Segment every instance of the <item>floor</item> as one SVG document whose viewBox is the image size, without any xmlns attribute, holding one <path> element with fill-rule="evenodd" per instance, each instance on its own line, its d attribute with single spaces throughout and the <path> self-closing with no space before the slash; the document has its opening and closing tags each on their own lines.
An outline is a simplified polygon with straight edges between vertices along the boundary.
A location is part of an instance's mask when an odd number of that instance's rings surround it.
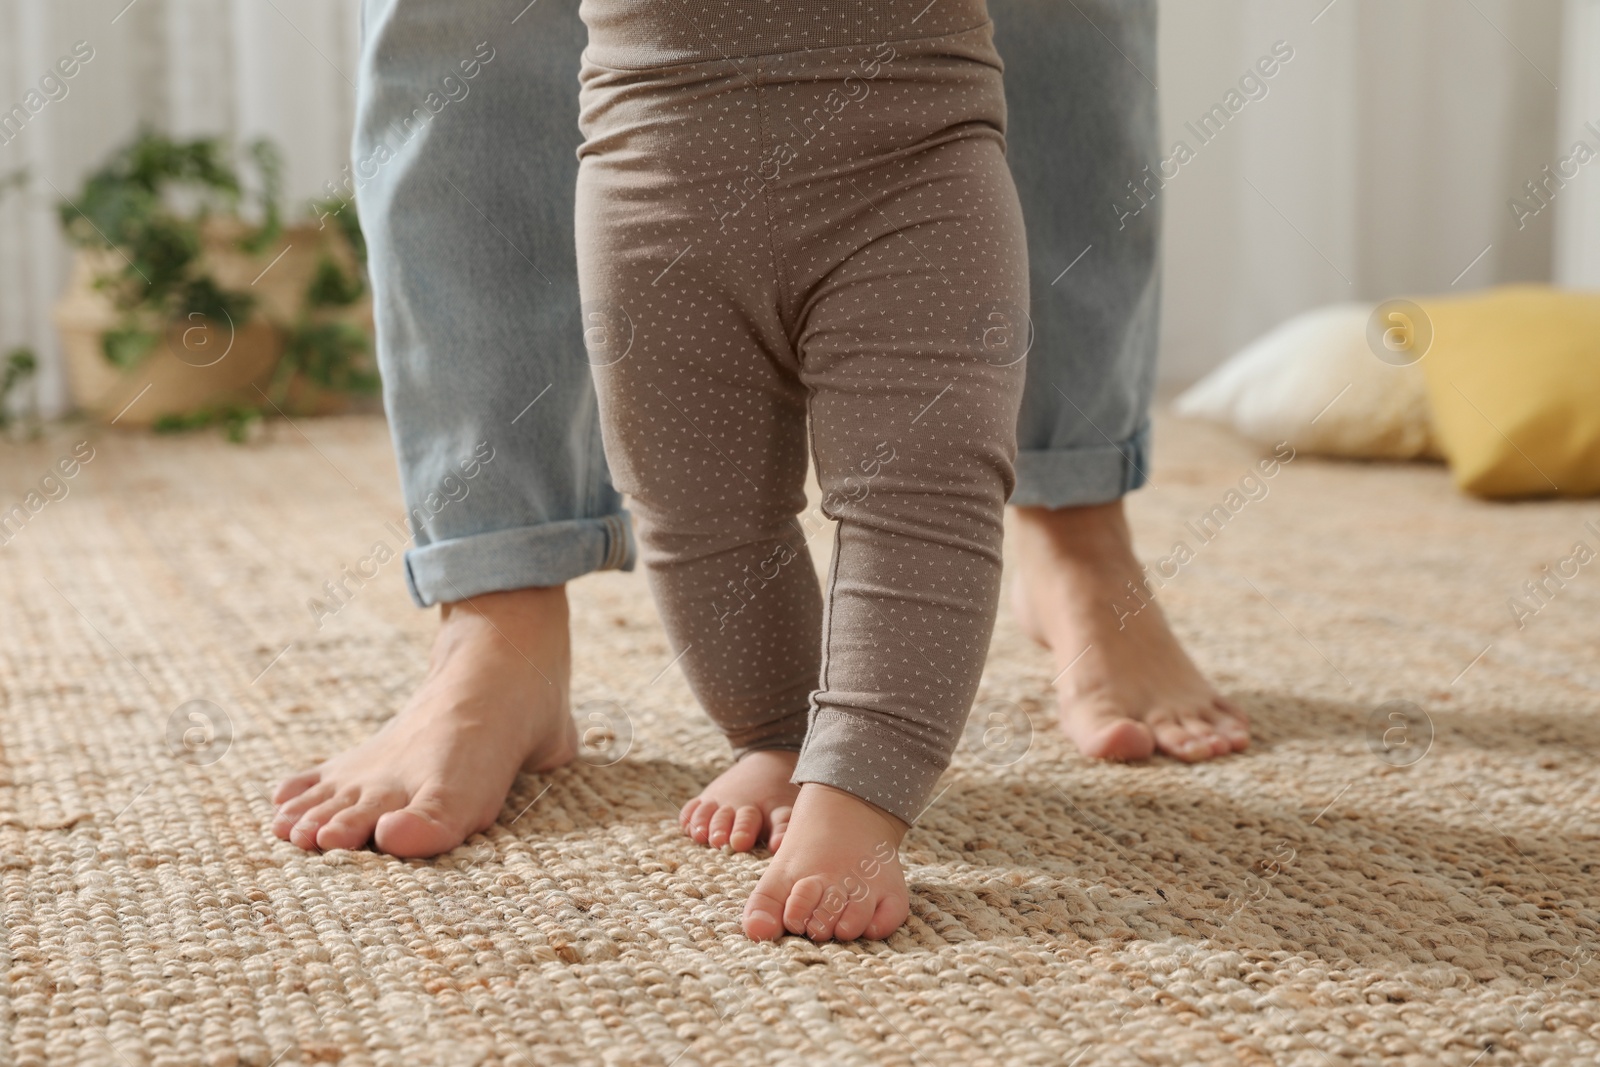
<svg viewBox="0 0 1600 1067">
<path fill-rule="evenodd" d="M 29 512 L 0 549 L 0 889 L 7 998 L 0 998 L 0 1064 L 679 1064 L 1129 1065 L 1568 1064 L 1600 1060 L 1600 560 L 1514 613 L 1524 582 L 1600 540 L 1600 504 L 1486 504 L 1456 494 L 1442 468 L 1289 460 L 1270 478 L 1248 478 L 1261 452 L 1217 430 L 1162 418 L 1152 482 L 1131 504 L 1141 551 L 1162 576 L 1161 598 L 1203 667 L 1254 716 L 1258 741 L 1250 753 L 1201 766 L 1092 764 L 1068 749 L 1054 728 L 1050 661 L 1002 617 L 978 709 L 1010 732 L 971 731 L 933 807 L 906 841 L 913 918 L 886 944 L 749 943 L 738 931 L 739 910 L 764 860 L 697 848 L 677 834 L 675 808 L 723 765 L 725 750 L 683 687 L 639 574 L 599 574 L 573 584 L 576 711 L 595 741 L 583 762 L 519 781 L 496 827 L 436 862 L 399 861 L 369 852 L 303 853 L 267 833 L 275 780 L 368 734 L 420 678 L 432 621 L 405 597 L 397 558 L 402 510 L 382 421 L 351 418 L 273 425 L 255 444 L 230 446 L 209 432 L 169 439 L 70 426 L 0 453 L 0 509 Z M 328 597 L 346 567 L 372 575 Z M 47 480 L 77 448 L 73 478 Z M 1217 505 L 1227 522 L 1197 525 Z"/>
</svg>

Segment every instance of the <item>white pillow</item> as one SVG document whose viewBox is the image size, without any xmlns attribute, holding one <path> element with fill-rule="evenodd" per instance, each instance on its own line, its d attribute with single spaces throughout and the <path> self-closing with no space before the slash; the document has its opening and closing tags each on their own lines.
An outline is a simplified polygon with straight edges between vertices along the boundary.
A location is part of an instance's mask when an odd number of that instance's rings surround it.
<svg viewBox="0 0 1600 1067">
<path fill-rule="evenodd" d="M 1296 316 L 1263 335 L 1178 397 L 1173 408 L 1180 414 L 1225 423 L 1249 439 L 1268 447 L 1286 440 L 1299 452 L 1344 457 L 1394 459 L 1441 458 L 1432 434 L 1425 381 L 1419 364 L 1396 366 L 1377 357 L 1367 343 L 1366 329 L 1375 304 L 1349 303 L 1325 307 Z"/>
</svg>

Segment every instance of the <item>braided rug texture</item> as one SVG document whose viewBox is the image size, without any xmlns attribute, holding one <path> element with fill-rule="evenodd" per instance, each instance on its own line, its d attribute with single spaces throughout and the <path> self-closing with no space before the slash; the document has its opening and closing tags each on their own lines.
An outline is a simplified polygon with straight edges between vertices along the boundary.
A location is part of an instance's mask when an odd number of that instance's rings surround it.
<svg viewBox="0 0 1600 1067">
<path fill-rule="evenodd" d="M 595 742 L 584 762 L 518 782 L 495 828 L 436 861 L 401 861 L 371 852 L 304 853 L 268 833 L 274 782 L 368 735 L 422 677 L 433 617 L 409 605 L 398 560 L 371 560 L 403 522 L 386 428 L 372 417 L 278 424 L 250 446 L 79 429 L 4 451 L 0 511 L 21 500 L 83 437 L 95 456 L 0 549 L 0 1063 L 22 1065 L 562 1064 L 1141 1065 L 1574 1064 L 1600 1062 L 1600 723 L 1600 561 L 1587 565 L 1519 621 L 1507 601 L 1583 542 L 1600 549 L 1593 501 L 1488 505 L 1456 494 L 1441 468 L 1291 461 L 1254 489 L 1209 542 L 1188 525 L 1239 488 L 1260 454 L 1219 432 L 1171 420 L 1159 423 L 1152 486 L 1130 500 L 1141 552 L 1155 565 L 1184 540 L 1192 550 L 1160 592 L 1177 629 L 1207 672 L 1253 716 L 1257 742 L 1248 754 L 1202 765 L 1101 765 L 1080 758 L 1055 730 L 1051 662 L 1003 612 L 979 706 L 1004 728 L 975 730 L 906 848 L 912 919 L 886 944 L 749 943 L 738 931 L 739 912 L 765 861 L 696 847 L 677 832 L 675 808 L 724 766 L 726 748 L 693 707 L 638 574 L 604 573 L 574 583 L 574 705 Z M 348 568 L 374 574 L 318 620 L 307 606 Z"/>
</svg>

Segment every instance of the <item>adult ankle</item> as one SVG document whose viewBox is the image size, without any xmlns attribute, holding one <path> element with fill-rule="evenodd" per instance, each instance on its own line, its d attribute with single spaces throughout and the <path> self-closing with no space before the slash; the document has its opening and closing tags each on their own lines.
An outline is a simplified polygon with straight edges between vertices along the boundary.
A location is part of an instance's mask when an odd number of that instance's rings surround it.
<svg viewBox="0 0 1600 1067">
<path fill-rule="evenodd" d="M 485 593 L 455 601 L 439 602 L 441 623 L 460 615 L 475 615 L 494 622 L 529 623 L 547 625 L 552 621 L 566 621 L 568 610 L 565 583 L 546 587 L 533 587 Z"/>
<path fill-rule="evenodd" d="M 1097 552 L 1127 549 L 1131 546 L 1131 532 L 1121 498 L 1106 504 L 1066 506 L 1061 508 L 1017 507 L 1016 511 L 1024 524 L 1046 535 L 1050 540 L 1076 552 L 1091 551 Z"/>
</svg>

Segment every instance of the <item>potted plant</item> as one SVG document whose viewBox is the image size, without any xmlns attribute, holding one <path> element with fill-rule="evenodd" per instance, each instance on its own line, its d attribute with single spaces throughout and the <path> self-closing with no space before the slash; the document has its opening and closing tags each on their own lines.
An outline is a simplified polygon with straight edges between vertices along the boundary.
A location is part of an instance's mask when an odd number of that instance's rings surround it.
<svg viewBox="0 0 1600 1067">
<path fill-rule="evenodd" d="M 0 362 L 0 435 L 9 439 L 16 436 L 35 437 L 40 433 L 37 398 L 32 389 L 35 384 L 37 361 L 33 351 L 25 346 L 18 346 L 9 350 Z"/>
<path fill-rule="evenodd" d="M 94 417 L 121 425 L 176 429 L 223 422 L 236 440 L 264 415 L 321 413 L 343 409 L 354 395 L 373 393 L 379 384 L 371 357 L 371 313 L 364 278 L 364 248 L 353 210 L 318 211 L 340 224 L 283 224 L 279 203 L 279 155 L 263 140 L 248 146 L 245 156 L 257 174 L 256 192 L 249 195 L 223 143 L 215 139 L 177 141 L 146 131 L 110 158 L 59 211 L 67 237 L 79 249 L 70 284 L 55 309 L 73 401 Z"/>
</svg>

